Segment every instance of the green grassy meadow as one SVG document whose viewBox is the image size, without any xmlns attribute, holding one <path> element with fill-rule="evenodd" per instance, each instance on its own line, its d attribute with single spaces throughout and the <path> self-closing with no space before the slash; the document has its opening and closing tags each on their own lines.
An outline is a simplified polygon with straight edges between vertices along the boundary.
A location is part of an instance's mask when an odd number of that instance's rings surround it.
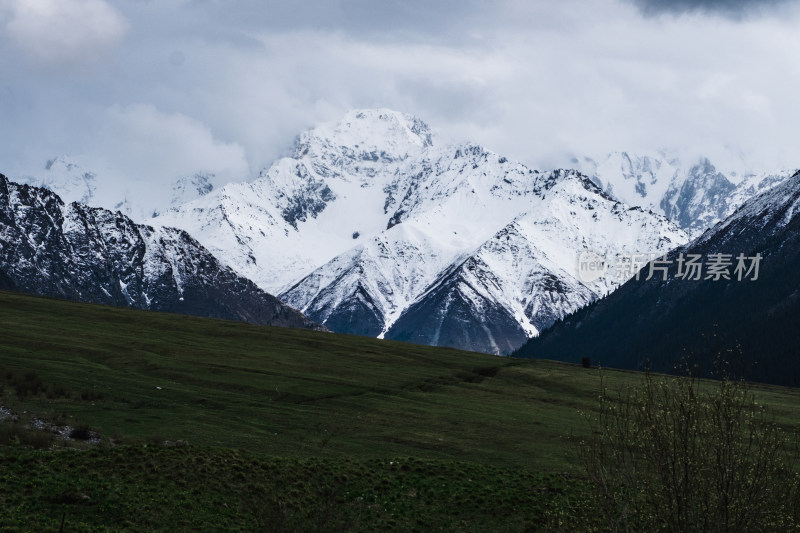
<svg viewBox="0 0 800 533">
<path fill-rule="evenodd" d="M 599 370 L 541 360 L 521 360 L 372 339 L 66 302 L 0 291 L 0 405 L 20 415 L 19 426 L 35 417 L 71 426 L 86 425 L 101 435 L 101 444 L 30 445 L 27 438 L 14 434 L 8 421 L 0 423 L 0 530 L 47 531 L 63 531 L 123 530 L 360 531 L 533 531 L 552 527 L 551 510 L 577 504 L 585 488 L 571 450 L 571 438 L 585 434 L 587 427 L 579 411 L 594 410 L 600 384 Z M 759 400 L 771 407 L 781 425 L 791 426 L 800 421 L 800 391 L 758 385 Z M 632 372 L 602 371 L 609 389 L 640 383 L 641 375 Z M 189 446 L 164 446 L 164 442 L 187 441 Z"/>
</svg>

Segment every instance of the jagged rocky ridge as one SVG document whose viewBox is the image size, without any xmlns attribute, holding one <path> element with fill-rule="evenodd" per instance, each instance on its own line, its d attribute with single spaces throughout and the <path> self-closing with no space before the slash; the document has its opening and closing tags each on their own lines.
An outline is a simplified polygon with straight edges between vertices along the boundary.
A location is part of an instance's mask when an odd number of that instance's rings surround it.
<svg viewBox="0 0 800 533">
<path fill-rule="evenodd" d="M 184 231 L 136 224 L 120 213 L 76 203 L 66 204 L 54 193 L 46 189 L 17 184 L 0 175 L 0 288 L 80 301 L 243 321 L 253 323 L 319 329 L 318 325 L 226 267 Z"/>
<path fill-rule="evenodd" d="M 718 352 L 729 360 L 733 371 L 753 380 L 793 386 L 800 385 L 800 361 L 796 357 L 800 339 L 800 276 L 796 273 L 800 259 L 800 176 L 799 172 L 784 182 L 749 200 L 734 213 L 696 240 L 671 252 L 669 258 L 674 261 L 681 255 L 698 254 L 705 259 L 716 253 L 731 254 L 730 280 L 718 279 L 685 280 L 676 278 L 677 261 L 665 282 L 656 275 L 650 281 L 632 279 L 607 297 L 566 318 L 520 349 L 517 355 L 579 362 L 583 356 L 605 366 L 638 369 L 650 365 L 653 370 L 670 372 L 685 356 L 708 376 L 713 368 L 713 358 Z M 748 257 L 762 256 L 757 279 L 753 280 L 754 271 L 740 282 L 734 274 L 738 253 Z"/>
<path fill-rule="evenodd" d="M 581 282 L 577 274 L 577 258 L 584 249 L 609 254 L 641 252 L 663 253 L 687 240 L 687 235 L 661 215 L 619 203 L 578 172 L 562 170 L 540 173 L 476 145 L 437 146 L 426 124 L 412 116 L 388 110 L 364 110 L 349 112 L 341 122 L 322 125 L 299 135 L 293 154 L 276 162 L 253 182 L 228 185 L 159 217 L 154 222 L 188 230 L 231 267 L 335 331 L 506 354 L 542 328 L 615 288 L 616 281 Z"/>
<path fill-rule="evenodd" d="M 625 152 L 615 152 L 598 161 L 586 157 L 573 159 L 574 164 L 608 193 L 629 205 L 642 207 L 664 215 L 679 225 L 692 237 L 696 237 L 735 211 L 744 201 L 773 187 L 791 176 L 797 170 L 778 170 L 770 172 L 756 172 L 741 169 L 721 171 L 707 158 L 701 157 L 688 162 L 666 152 L 647 154 L 632 154 Z"/>
</svg>

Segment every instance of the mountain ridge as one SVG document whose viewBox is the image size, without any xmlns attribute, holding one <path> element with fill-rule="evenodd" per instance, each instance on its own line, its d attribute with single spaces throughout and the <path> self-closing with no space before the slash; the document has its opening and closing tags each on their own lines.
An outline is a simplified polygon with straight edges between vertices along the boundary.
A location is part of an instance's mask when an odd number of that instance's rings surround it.
<svg viewBox="0 0 800 533">
<path fill-rule="evenodd" d="M 678 224 L 693 237 L 697 237 L 704 231 L 729 215 L 747 199 L 769 189 L 791 176 L 796 170 L 753 171 L 744 169 L 744 162 L 738 162 L 739 172 L 732 170 L 721 171 L 706 157 L 689 158 L 685 161 L 676 155 L 665 151 L 638 155 L 622 151 L 610 153 L 599 161 L 589 158 L 573 158 L 574 163 L 606 192 L 629 205 L 636 205 L 664 215 Z"/>
<path fill-rule="evenodd" d="M 41 295 L 72 300 L 237 320 L 260 324 L 282 325 L 317 329 L 321 327 L 222 265 L 185 231 L 136 224 L 124 215 L 74 202 L 67 205 L 54 193 L 46 189 L 17 184 L 0 174 L 0 280 L 10 281 L 10 289 Z"/>
</svg>

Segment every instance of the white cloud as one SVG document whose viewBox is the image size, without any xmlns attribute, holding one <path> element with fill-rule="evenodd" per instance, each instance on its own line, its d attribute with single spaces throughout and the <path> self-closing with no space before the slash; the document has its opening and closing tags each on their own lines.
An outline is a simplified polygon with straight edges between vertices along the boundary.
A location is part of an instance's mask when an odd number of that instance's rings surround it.
<svg viewBox="0 0 800 533">
<path fill-rule="evenodd" d="M 21 48 L 38 61 L 48 65 L 65 63 L 70 64 L 83 62 L 94 59 L 110 47 L 118 43 L 126 32 L 127 24 L 120 14 L 104 0 L 5 0 L 0 6 L 5 13 L 6 24 L 5 29 L 9 37 Z"/>
<path fill-rule="evenodd" d="M 92 154 L 120 177 L 166 181 L 184 173 L 210 171 L 245 180 L 280 155 L 298 132 L 323 120 L 336 120 L 349 108 L 382 106 L 415 113 L 448 139 L 475 141 L 507 156 L 540 167 L 569 166 L 570 155 L 598 155 L 611 150 L 646 151 L 672 147 L 693 153 L 724 154 L 728 148 L 745 153 L 757 166 L 800 166 L 795 129 L 800 119 L 794 88 L 800 86 L 800 41 L 796 35 L 800 13 L 789 1 L 775 4 L 778 15 L 722 17 L 691 9 L 680 15 L 643 16 L 632 0 L 574 0 L 570 2 L 448 2 L 415 8 L 425 2 L 377 3 L 370 0 L 318 1 L 302 12 L 289 2 L 202 0 L 139 1 L 57 0 L 76 9 L 110 10 L 128 29 L 125 39 L 107 37 L 93 39 L 99 50 L 118 44 L 115 52 L 89 69 L 31 69 L 29 58 L 0 45 L 0 114 L 6 121 L 0 133 L 0 172 L 33 173 L 49 158 L 59 154 Z M 0 0 L 8 25 L 19 16 L 20 1 Z M 58 12 L 55 1 L 30 0 Z M 89 18 L 68 13 L 78 28 Z"/>
<path fill-rule="evenodd" d="M 237 143 L 227 143 L 215 139 L 208 127 L 196 120 L 178 113 L 162 113 L 149 103 L 125 106 L 116 105 L 102 112 L 94 128 L 96 140 L 89 153 L 83 154 L 86 161 L 93 161 L 113 175 L 132 177 L 157 184 L 169 184 L 178 177 L 189 175 L 199 171 L 210 172 L 234 181 L 248 175 L 249 171 L 242 148 Z"/>
</svg>

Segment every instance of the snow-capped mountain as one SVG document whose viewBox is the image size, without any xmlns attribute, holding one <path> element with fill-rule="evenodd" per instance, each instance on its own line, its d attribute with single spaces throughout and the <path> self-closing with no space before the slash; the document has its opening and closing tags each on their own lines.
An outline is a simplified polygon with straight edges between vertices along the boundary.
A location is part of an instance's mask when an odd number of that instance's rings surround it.
<svg viewBox="0 0 800 533">
<path fill-rule="evenodd" d="M 800 176 L 800 172 L 747 201 L 739 209 L 699 238 L 672 251 L 668 257 L 671 265 L 668 278 L 632 279 L 607 297 L 569 316 L 520 349 L 518 355 L 579 362 L 582 356 L 606 366 L 641 369 L 648 365 L 655 371 L 672 371 L 684 356 L 706 374 L 714 369 L 714 357 L 720 354 L 727 358 L 733 371 L 742 372 L 747 379 L 793 386 L 800 384 L 800 363 L 796 356 L 800 335 L 797 325 L 800 318 L 800 278 L 796 273 L 800 260 Z M 696 255 L 702 268 L 699 275 L 678 276 L 678 266 L 681 255 L 685 258 Z M 719 261 L 725 276 L 716 276 L 708 268 L 717 256 Z M 740 253 L 744 260 L 742 269 L 737 273 Z"/>
<path fill-rule="evenodd" d="M 396 177 L 403 175 L 409 163 L 419 158 L 431 141 L 430 131 L 422 121 L 391 111 L 350 112 L 341 123 L 323 125 L 299 135 L 292 157 L 281 158 L 251 182 L 229 184 L 199 199 L 168 211 L 151 221 L 156 224 L 180 227 L 196 237 L 223 261 L 268 291 L 276 293 L 291 286 L 304 276 L 341 253 L 386 229 L 388 220 L 387 213 L 397 193 L 387 189 Z"/>
<path fill-rule="evenodd" d="M 322 125 L 300 135 L 292 156 L 279 160 L 250 183 L 231 184 L 159 216 L 153 222 L 185 229 L 233 268 L 333 330 L 500 353 L 508 352 L 552 321 L 608 292 L 617 284 L 606 279 L 590 283 L 580 281 L 577 270 L 578 256 L 586 249 L 601 254 L 663 253 L 687 240 L 686 234 L 660 215 L 616 201 L 574 170 L 540 173 L 476 145 L 437 146 L 427 125 L 410 115 L 381 109 L 352 111 L 338 123 Z"/>
<path fill-rule="evenodd" d="M 120 184 L 84 167 L 77 159 L 66 156 L 58 156 L 47 161 L 42 170 L 31 175 L 25 175 L 13 178 L 15 182 L 49 189 L 57 194 L 67 203 L 76 202 L 88 205 L 100 206 L 113 211 L 118 211 L 136 220 L 146 220 L 172 207 L 178 206 L 209 193 L 219 184 L 217 176 L 212 173 L 202 172 L 179 177 L 170 183 L 163 185 L 141 182 Z"/>
<path fill-rule="evenodd" d="M 661 218 L 637 208 L 631 209 L 607 196 L 582 175 L 569 171 L 542 174 L 542 181 L 526 209 L 479 246 L 465 259 L 454 262 L 391 326 L 384 336 L 400 340 L 452 346 L 470 345 L 475 349 L 492 353 L 509 353 L 527 339 L 566 315 L 584 306 L 617 287 L 621 280 L 610 277 L 589 281 L 578 275 L 578 258 L 586 251 L 608 259 L 644 253 L 663 254 L 686 239 L 685 234 Z"/>
<path fill-rule="evenodd" d="M 664 151 L 651 154 L 612 153 L 598 161 L 587 157 L 573 159 L 574 164 L 608 193 L 628 205 L 637 206 L 662 214 L 679 225 L 694 238 L 732 213 L 749 198 L 779 184 L 793 174 L 796 170 L 779 170 L 771 172 L 756 172 L 741 169 L 720 171 L 707 157 L 695 158 L 688 164 L 676 155 Z M 737 161 L 737 167 L 746 167 L 742 161 Z"/>
<path fill-rule="evenodd" d="M 0 175 L 0 287 L 36 294 L 81 301 L 244 321 L 255 323 L 319 329 L 319 326 L 223 265 L 189 235 L 177 229 L 138 225 L 122 214 L 74 202 L 67 205 L 54 193 L 46 189 L 17 184 Z"/>
</svg>

